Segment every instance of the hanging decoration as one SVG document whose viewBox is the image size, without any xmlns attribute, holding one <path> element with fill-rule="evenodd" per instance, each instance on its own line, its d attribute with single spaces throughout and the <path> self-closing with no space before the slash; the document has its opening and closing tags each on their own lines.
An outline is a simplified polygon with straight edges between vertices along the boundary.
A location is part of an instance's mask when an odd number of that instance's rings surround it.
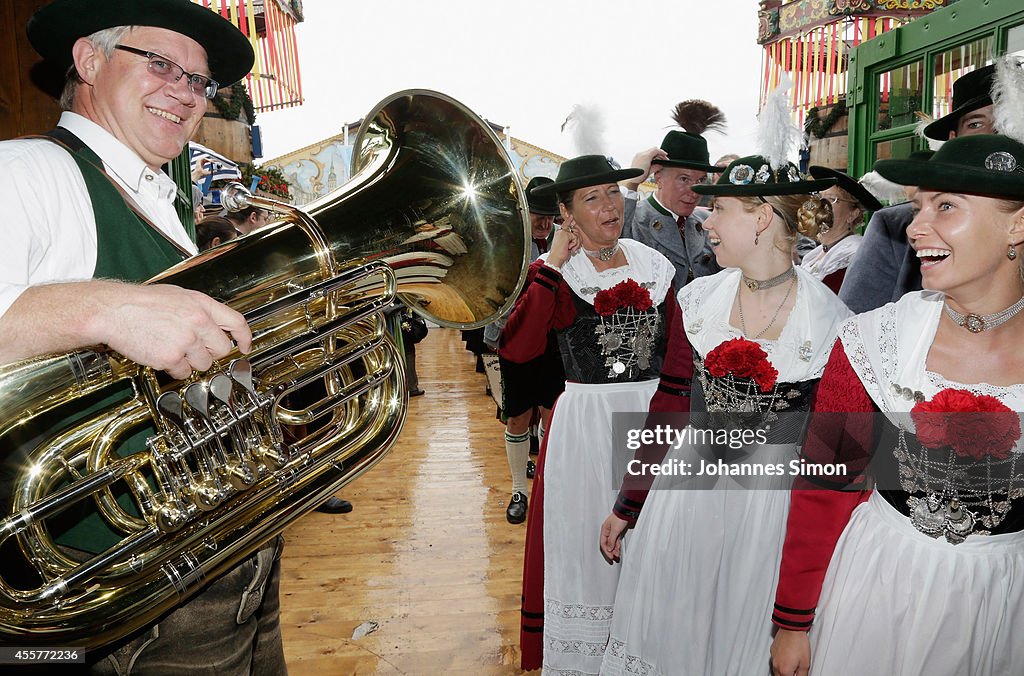
<svg viewBox="0 0 1024 676">
<path fill-rule="evenodd" d="M 256 111 L 265 111 L 300 105 L 303 101 L 295 26 L 303 20 L 301 0 L 191 0 L 217 13 L 237 27 L 248 37 L 253 47 L 256 57 L 253 69 L 245 80 L 249 94 Z"/>
<path fill-rule="evenodd" d="M 776 89 L 784 73 L 794 80 L 790 102 L 795 121 L 801 125 L 810 117 L 812 108 L 831 106 L 844 101 L 847 90 L 847 62 L 849 49 L 953 2 L 955 0 L 790 0 L 760 0 L 758 42 L 764 46 L 763 71 L 761 82 L 761 107 L 766 103 L 769 93 Z"/>
</svg>

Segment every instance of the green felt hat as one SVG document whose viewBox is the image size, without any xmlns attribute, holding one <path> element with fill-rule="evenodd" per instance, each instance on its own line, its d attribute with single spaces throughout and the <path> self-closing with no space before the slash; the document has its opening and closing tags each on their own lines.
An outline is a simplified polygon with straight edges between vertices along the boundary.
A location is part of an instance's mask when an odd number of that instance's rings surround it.
<svg viewBox="0 0 1024 676">
<path fill-rule="evenodd" d="M 952 109 L 950 113 L 937 119 L 925 127 L 923 132 L 926 137 L 936 140 L 945 141 L 949 138 L 949 133 L 955 131 L 961 117 L 968 113 L 993 103 L 991 95 L 995 69 L 995 65 L 989 65 L 973 71 L 957 79 L 953 84 Z"/>
<path fill-rule="evenodd" d="M 553 183 L 553 180 L 547 177 L 539 176 L 531 179 L 528 183 L 525 190 L 530 213 L 545 215 L 558 216 L 560 212 L 557 199 L 554 193 L 543 193 L 539 195 L 533 193 L 534 188 Z"/>
<path fill-rule="evenodd" d="M 634 178 L 643 174 L 643 170 L 637 168 L 617 169 L 611 164 L 607 157 L 600 155 L 584 155 L 564 161 L 561 165 L 555 181 L 532 189 L 529 193 L 535 196 L 539 196 L 562 193 L 584 187 L 618 182 L 630 178 Z"/>
<path fill-rule="evenodd" d="M 809 167 L 809 174 L 816 179 L 835 178 L 837 186 L 849 193 L 865 210 L 874 211 L 882 208 L 882 203 L 863 186 L 846 173 L 825 166 L 813 165 Z"/>
<path fill-rule="evenodd" d="M 728 165 L 715 184 L 694 185 L 693 189 L 697 194 L 720 196 L 762 196 L 812 193 L 823 190 L 836 184 L 836 178 L 829 178 L 817 180 L 805 180 L 793 163 L 787 162 L 777 170 L 771 169 L 769 161 L 762 156 L 754 155 L 739 158 Z"/>
<path fill-rule="evenodd" d="M 711 164 L 706 140 L 700 135 L 688 132 L 674 130 L 667 133 L 660 147 L 668 155 L 668 159 L 652 159 L 652 164 L 693 169 L 708 172 L 721 172 L 722 168 Z"/>
<path fill-rule="evenodd" d="M 971 135 L 957 137 L 947 142 L 928 160 L 901 159 L 877 161 L 874 168 L 883 177 L 898 184 L 916 186 L 926 189 L 1017 199 L 1024 198 L 1024 145 L 1004 135 Z"/>
<path fill-rule="evenodd" d="M 27 32 L 31 44 L 44 59 L 65 70 L 73 64 L 72 47 L 77 40 L 101 30 L 118 26 L 145 26 L 163 28 L 185 35 L 200 44 L 206 51 L 211 77 L 222 86 L 233 84 L 249 73 L 254 62 L 254 53 L 248 38 L 229 22 L 211 10 L 186 0 L 55 0 L 37 11 L 28 21 Z"/>
</svg>

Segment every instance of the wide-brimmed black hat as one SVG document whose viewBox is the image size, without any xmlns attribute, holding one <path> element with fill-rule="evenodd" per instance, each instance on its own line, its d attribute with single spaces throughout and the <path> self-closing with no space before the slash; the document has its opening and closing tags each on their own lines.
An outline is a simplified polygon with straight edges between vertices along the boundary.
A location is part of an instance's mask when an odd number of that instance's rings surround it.
<svg viewBox="0 0 1024 676">
<path fill-rule="evenodd" d="M 653 159 L 651 164 L 659 164 L 666 166 L 688 168 L 708 172 L 721 172 L 722 168 L 711 164 L 706 140 L 700 135 L 688 132 L 674 130 L 667 133 L 660 147 L 668 155 L 668 159 Z"/>
<path fill-rule="evenodd" d="M 728 165 L 716 183 L 697 185 L 693 187 L 694 192 L 704 195 L 739 196 L 759 196 L 782 195 L 810 193 L 823 190 L 836 184 L 836 178 L 808 180 L 802 176 L 796 166 L 789 161 L 776 170 L 772 169 L 768 160 L 762 156 L 754 155 L 739 158 Z"/>
<path fill-rule="evenodd" d="M 206 51 L 211 77 L 222 86 L 233 84 L 245 76 L 252 68 L 255 56 L 249 40 L 234 26 L 215 12 L 187 0 L 55 0 L 37 11 L 29 20 L 27 26 L 28 37 L 35 50 L 48 61 L 65 70 L 73 64 L 72 47 L 77 40 L 101 30 L 118 26 L 145 26 L 163 28 L 185 35 L 200 44 Z"/>
<path fill-rule="evenodd" d="M 887 179 L 901 185 L 910 185 L 925 189 L 1019 199 L 1024 198 L 1024 145 L 1004 135 L 970 135 L 955 138 L 947 142 L 928 160 L 901 159 L 897 160 L 878 160 L 873 169 Z"/>
<path fill-rule="evenodd" d="M 993 103 L 991 96 L 995 68 L 993 64 L 972 71 L 953 82 L 952 107 L 951 112 L 937 119 L 925 127 L 923 132 L 926 137 L 936 140 L 945 141 L 949 138 L 949 133 L 955 131 L 961 117 L 968 113 Z"/>
<path fill-rule="evenodd" d="M 849 193 L 865 210 L 874 211 L 882 208 L 882 203 L 863 186 L 846 173 L 825 166 L 813 165 L 809 167 L 809 174 L 816 179 L 836 178 L 836 186 Z"/>
<path fill-rule="evenodd" d="M 555 181 L 532 189 L 529 193 L 538 196 L 561 193 L 584 187 L 609 183 L 616 183 L 625 179 L 634 178 L 643 174 L 643 170 L 637 168 L 617 169 L 610 163 L 607 157 L 600 155 L 583 155 L 563 162 L 560 167 Z"/>
<path fill-rule="evenodd" d="M 554 193 L 543 193 L 539 195 L 533 193 L 534 188 L 553 183 L 553 180 L 547 177 L 538 176 L 531 179 L 528 183 L 525 190 L 530 213 L 555 216 L 560 214 L 557 198 Z"/>
</svg>

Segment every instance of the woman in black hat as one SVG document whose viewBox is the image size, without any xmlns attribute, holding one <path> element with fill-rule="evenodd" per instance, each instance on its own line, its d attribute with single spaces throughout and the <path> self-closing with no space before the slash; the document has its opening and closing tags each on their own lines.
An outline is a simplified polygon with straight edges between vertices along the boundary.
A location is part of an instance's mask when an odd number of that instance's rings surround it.
<svg viewBox="0 0 1024 676">
<path fill-rule="evenodd" d="M 796 237 L 796 212 L 812 192 L 832 185 L 835 180 L 805 181 L 791 162 L 773 164 L 762 156 L 747 156 L 731 162 L 715 185 L 695 186 L 697 193 L 714 195 L 713 214 L 704 224 L 722 272 L 690 282 L 678 295 L 683 325 L 693 353 L 694 375 L 690 422 L 696 429 L 724 430 L 723 415 L 744 411 L 755 416 L 747 433 L 770 426 L 771 432 L 752 445 L 714 446 L 695 440 L 669 452 L 669 461 L 691 473 L 661 474 L 649 491 L 622 491 L 602 534 L 602 547 L 609 557 L 618 556 L 620 539 L 628 523 L 636 523 L 625 554 L 609 644 L 601 674 L 670 673 L 715 676 L 726 674 L 766 674 L 771 635 L 770 612 L 789 501 L 785 479 L 755 473 L 798 458 L 795 443 L 804 421 L 787 414 L 806 410 L 841 323 L 850 313 L 830 291 L 791 260 Z M 747 475 L 738 479 L 733 470 L 743 470 Z M 719 457 L 728 468 L 719 472 Z"/>
<path fill-rule="evenodd" d="M 672 283 L 675 268 L 662 254 L 636 241 L 621 238 L 625 200 L 616 182 L 637 175 L 638 169 L 615 170 L 605 157 L 588 154 L 562 163 L 556 182 L 533 189 L 534 195 L 557 194 L 563 223 L 555 233 L 549 250 L 530 266 L 528 282 L 503 331 L 501 357 L 523 364 L 545 353 L 549 332 L 556 334 L 567 378 L 564 394 L 558 399 L 537 467 L 528 519 L 523 611 L 522 667 L 529 670 L 540 667 L 543 638 L 543 668 L 562 673 L 597 674 L 606 642 L 618 577 L 618 568 L 606 565 L 595 543 L 608 503 L 615 498 L 612 470 L 612 414 L 616 412 L 646 412 L 659 385 L 659 374 L 664 373 L 658 405 L 678 409 L 684 407 L 689 358 L 684 349 L 666 349 L 673 328 L 684 345 Z"/>
<path fill-rule="evenodd" d="M 1019 633 L 1024 621 L 1024 471 L 1019 412 L 1024 411 L 1024 362 L 1020 348 L 1024 334 L 1024 284 L 1021 263 L 1024 240 L 1024 145 L 1007 136 L 962 136 L 948 142 L 929 160 L 883 160 L 874 169 L 896 183 L 921 186 L 913 199 L 915 216 L 906 234 L 921 263 L 924 291 L 908 293 L 899 300 L 845 322 L 819 388 L 814 411 L 845 411 L 838 419 L 814 418 L 804 453 L 821 463 L 845 461 L 851 469 L 862 469 L 871 457 L 874 492 L 854 492 L 859 476 L 829 483 L 830 490 L 794 490 L 774 615 L 779 630 L 773 649 L 773 668 L 777 675 L 810 674 L 1024 674 L 1024 649 Z"/>
<path fill-rule="evenodd" d="M 802 267 L 810 272 L 838 295 L 847 268 L 857 252 L 863 239 L 855 230 L 863 224 L 865 213 L 879 210 L 883 206 L 866 188 L 845 173 L 824 166 L 810 166 L 809 173 L 816 179 L 834 178 L 838 182 L 820 193 L 820 198 L 827 202 L 831 217 L 818 224 L 817 232 L 813 233 L 820 245 L 805 255 L 801 263 Z"/>
</svg>

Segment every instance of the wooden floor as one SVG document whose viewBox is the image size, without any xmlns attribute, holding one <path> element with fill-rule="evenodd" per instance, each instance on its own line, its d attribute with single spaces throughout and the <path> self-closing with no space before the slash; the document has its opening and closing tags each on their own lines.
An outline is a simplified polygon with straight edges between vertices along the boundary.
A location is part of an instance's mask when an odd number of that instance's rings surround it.
<svg viewBox="0 0 1024 676">
<path fill-rule="evenodd" d="M 341 493 L 356 506 L 348 515 L 308 514 L 286 532 L 281 595 L 284 645 L 291 676 L 326 676 L 354 674 L 520 674 L 518 643 L 524 525 L 509 525 L 504 518 L 510 487 L 501 423 L 494 418 L 495 406 L 485 391 L 485 378 L 474 370 L 475 363 L 456 330 L 434 328 L 416 350 L 420 385 L 427 393 L 411 400 L 408 420 L 398 444 L 382 462 Z M 376 631 L 355 639 L 352 632 L 365 622 L 376 623 Z"/>
</svg>

